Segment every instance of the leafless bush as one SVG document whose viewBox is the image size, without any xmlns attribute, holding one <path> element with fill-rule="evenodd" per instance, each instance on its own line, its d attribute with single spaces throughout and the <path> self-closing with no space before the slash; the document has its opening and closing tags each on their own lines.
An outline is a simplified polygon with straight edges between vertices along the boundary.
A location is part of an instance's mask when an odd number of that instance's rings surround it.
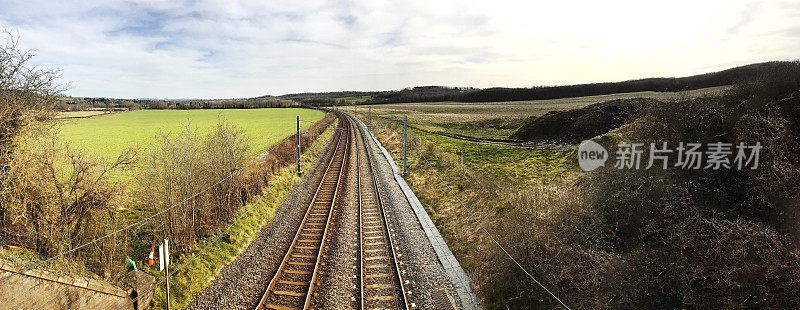
<svg viewBox="0 0 800 310">
<path fill-rule="evenodd" d="M 162 133 L 157 146 L 147 155 L 141 174 L 142 186 L 145 190 L 145 201 L 160 211 L 187 200 L 184 204 L 170 210 L 159 225 L 155 226 L 155 236 L 170 236 L 179 252 L 184 253 L 191 251 L 199 238 L 205 235 L 220 223 L 227 221 L 230 217 L 242 204 L 237 179 L 228 176 L 245 165 L 249 148 L 242 132 L 223 122 L 221 122 L 208 137 L 201 137 L 197 129 L 187 126 L 178 133 Z M 198 197 L 192 196 L 219 182 L 218 184 Z"/>
<path fill-rule="evenodd" d="M 210 180 L 223 180 L 229 175 L 233 174 L 252 159 L 247 156 L 250 149 L 243 132 L 222 120 L 212 133 L 207 136 L 203 144 L 208 156 L 208 174 Z M 203 235 L 218 225 L 219 220 L 229 220 L 238 207 L 245 204 L 248 197 L 241 190 L 241 178 L 236 174 L 230 181 L 225 181 L 210 190 L 209 194 L 211 207 L 208 213 L 198 215 L 205 223 L 200 226 L 212 228 L 202 230 Z"/>
<path fill-rule="evenodd" d="M 644 119 L 620 132 L 622 138 L 637 142 L 666 142 L 673 146 L 681 142 L 762 144 L 758 169 L 687 170 L 675 169 L 628 170 L 604 169 L 593 174 L 584 185 L 589 189 L 592 208 L 612 230 L 613 244 L 607 250 L 625 258 L 610 278 L 615 287 L 619 288 L 609 306 L 623 308 L 683 307 L 718 308 L 742 307 L 753 308 L 796 308 L 798 301 L 789 288 L 797 286 L 800 279 L 796 246 L 799 234 L 797 204 L 800 170 L 798 131 L 800 104 L 800 72 L 796 63 L 788 63 L 786 67 L 741 85 L 735 93 L 720 97 L 673 102 L 652 109 Z"/>
<path fill-rule="evenodd" d="M 15 37 L 8 32 L 3 32 L 0 36 L 5 36 L 6 40 L 5 44 L 0 45 L 0 199 L 0 226 L 6 225 L 8 220 L 7 215 L 9 189 L 14 187 L 13 180 L 8 177 L 11 162 L 14 156 L 14 151 L 17 147 L 17 137 L 32 129 L 41 127 L 36 125 L 51 119 L 54 114 L 52 107 L 58 94 L 61 89 L 55 84 L 55 80 L 58 76 L 58 72 L 29 65 L 34 53 L 28 51 L 24 52 L 19 50 Z"/>
<path fill-rule="evenodd" d="M 773 229 L 760 224 L 739 220 L 725 220 L 693 208 L 669 209 L 662 220 L 652 222 L 647 229 L 645 240 L 654 253 L 660 253 L 661 260 L 669 263 L 661 272 L 677 274 L 682 287 L 666 287 L 684 291 L 683 306 L 703 308 L 799 308 L 800 298 L 795 292 L 800 283 L 800 254 L 786 237 L 779 234 Z M 651 269 L 638 275 L 641 276 L 660 271 Z M 647 261 L 639 260 L 631 263 L 641 265 Z M 646 285 L 645 281 L 639 281 L 638 285 Z M 642 299 L 646 291 L 639 294 Z"/>
<path fill-rule="evenodd" d="M 132 164 L 135 153 L 131 151 L 123 153 L 112 164 L 105 164 L 103 160 L 92 158 L 80 152 L 74 151 L 51 135 L 27 139 L 26 143 L 18 148 L 10 165 L 9 175 L 14 181 L 14 187 L 9 190 L 9 202 L 6 214 L 8 221 L 4 223 L 4 230 L 11 233 L 10 241 L 28 247 L 45 256 L 50 256 L 72 248 L 106 232 L 108 221 L 113 221 L 115 216 L 114 200 L 121 192 L 118 186 L 111 181 L 109 174 L 113 171 L 127 168 Z"/>
<path fill-rule="evenodd" d="M 256 160 L 248 158 L 250 151 L 243 132 L 223 121 L 207 136 L 201 137 L 196 129 L 188 126 L 176 134 L 162 134 L 157 145 L 146 157 L 140 177 L 144 202 L 158 211 L 186 201 L 169 211 L 153 225 L 152 236 L 154 240 L 166 236 L 171 239 L 178 253 L 187 253 L 194 249 L 195 243 L 220 225 L 228 222 L 235 212 L 251 198 L 261 193 L 269 184 L 270 177 L 280 169 L 294 162 L 296 149 L 296 136 L 289 137 L 277 145 L 264 156 Z M 304 135 L 300 143 L 306 149 L 332 120 L 327 116 L 322 122 L 310 127 L 315 130 Z"/>
<path fill-rule="evenodd" d="M 609 287 L 608 275 L 613 272 L 620 255 L 604 251 L 609 247 L 609 232 L 601 218 L 595 215 L 585 200 L 584 189 L 570 185 L 541 185 L 526 190 L 514 191 L 506 189 L 511 210 L 503 214 L 492 227 L 501 243 L 534 277 L 573 308 L 603 308 L 614 296 Z M 493 254 L 484 263 L 486 283 L 481 287 L 485 295 L 496 298 L 495 303 L 515 308 L 554 308 L 559 306 L 557 301 L 534 282 L 491 242 L 481 246 L 485 252 Z"/>
</svg>

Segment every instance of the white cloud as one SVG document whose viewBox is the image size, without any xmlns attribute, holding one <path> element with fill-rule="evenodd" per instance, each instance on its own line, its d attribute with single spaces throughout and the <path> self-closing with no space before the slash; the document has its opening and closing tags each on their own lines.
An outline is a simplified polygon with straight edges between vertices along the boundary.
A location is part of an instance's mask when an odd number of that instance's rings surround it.
<svg viewBox="0 0 800 310">
<path fill-rule="evenodd" d="M 797 59 L 800 48 L 800 2 L 708 1 L 677 1 L 654 3 L 639 1 L 492 1 L 308 1 L 70 1 L 11 1 L 0 2 L 0 27 L 20 33 L 22 46 L 37 49 L 36 63 L 63 69 L 63 80 L 74 86 L 67 94 L 82 96 L 186 98 L 245 97 L 303 91 L 396 89 L 414 85 L 495 86 L 531 86 L 619 80 L 657 76 L 683 76 L 754 62 Z"/>
</svg>

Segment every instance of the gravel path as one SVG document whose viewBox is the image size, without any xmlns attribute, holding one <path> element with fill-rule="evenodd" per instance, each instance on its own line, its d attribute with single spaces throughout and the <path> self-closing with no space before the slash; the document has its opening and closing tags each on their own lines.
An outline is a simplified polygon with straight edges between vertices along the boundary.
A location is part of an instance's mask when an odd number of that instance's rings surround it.
<svg viewBox="0 0 800 310">
<path fill-rule="evenodd" d="M 262 228 L 261 232 L 246 249 L 241 252 L 231 263 L 222 268 L 213 281 L 194 298 L 187 308 L 192 309 L 252 309 L 257 305 L 285 254 L 312 198 L 312 188 L 318 184 L 327 163 L 330 159 L 334 138 L 325 147 L 324 155 L 314 165 L 314 169 L 307 173 L 303 178 L 286 197 L 277 210 L 274 218 Z"/>
</svg>

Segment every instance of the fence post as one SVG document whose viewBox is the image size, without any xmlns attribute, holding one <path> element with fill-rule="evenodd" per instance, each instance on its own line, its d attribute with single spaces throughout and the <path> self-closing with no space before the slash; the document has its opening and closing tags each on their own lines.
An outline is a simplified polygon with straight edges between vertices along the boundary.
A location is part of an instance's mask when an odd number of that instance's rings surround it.
<svg viewBox="0 0 800 310">
<path fill-rule="evenodd" d="M 165 244 L 164 243 L 165 251 L 165 259 L 167 263 L 165 264 L 165 268 L 166 290 L 166 298 L 167 310 L 170 310 L 170 296 L 169 275 L 169 256 L 168 243 L 167 239 L 164 240 Z"/>
<path fill-rule="evenodd" d="M 169 310 L 170 308 L 170 296 L 169 275 L 169 271 L 168 267 L 170 263 L 169 256 L 169 248 L 168 239 L 164 239 L 163 244 L 159 245 L 159 270 L 164 272 L 165 281 L 166 303 L 166 309 Z"/>
<path fill-rule="evenodd" d="M 404 115 L 403 132 L 403 172 L 404 176 L 406 174 L 407 162 L 407 115 Z"/>
<path fill-rule="evenodd" d="M 296 137 L 297 143 L 297 172 L 298 176 L 302 175 L 301 164 L 301 151 L 300 147 L 301 135 L 299 121 L 299 115 L 297 115 L 297 133 Z"/>
<path fill-rule="evenodd" d="M 368 123 L 370 127 L 371 125 L 371 106 L 369 106 Z"/>
</svg>

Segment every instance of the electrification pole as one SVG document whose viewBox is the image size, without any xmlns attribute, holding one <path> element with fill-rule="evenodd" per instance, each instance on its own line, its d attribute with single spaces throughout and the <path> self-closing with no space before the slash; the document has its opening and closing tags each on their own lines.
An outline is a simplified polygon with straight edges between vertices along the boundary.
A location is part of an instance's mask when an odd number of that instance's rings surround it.
<svg viewBox="0 0 800 310">
<path fill-rule="evenodd" d="M 406 174 L 407 162 L 407 115 L 404 115 L 404 125 L 403 130 L 404 128 L 403 135 L 403 172 L 404 176 Z"/>
<path fill-rule="evenodd" d="M 301 136 L 299 119 L 299 115 L 297 115 L 297 133 L 296 137 L 297 143 L 297 172 L 298 176 L 302 175 L 301 164 L 301 151 L 300 146 Z"/>
</svg>

